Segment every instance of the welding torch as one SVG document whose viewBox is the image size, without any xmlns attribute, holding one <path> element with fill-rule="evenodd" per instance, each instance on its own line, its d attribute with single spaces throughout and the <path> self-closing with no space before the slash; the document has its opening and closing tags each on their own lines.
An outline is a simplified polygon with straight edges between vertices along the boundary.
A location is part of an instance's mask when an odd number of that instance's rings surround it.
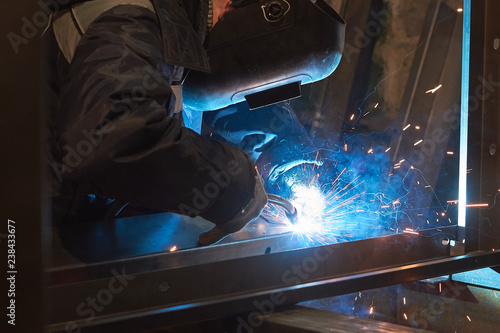
<svg viewBox="0 0 500 333">
<path fill-rule="evenodd" d="M 268 194 L 268 202 L 271 203 L 278 205 L 284 208 L 286 216 L 290 219 L 291 223 L 295 225 L 298 224 L 298 214 L 296 209 L 291 202 L 284 198 L 280 196 L 272 194 Z"/>
</svg>

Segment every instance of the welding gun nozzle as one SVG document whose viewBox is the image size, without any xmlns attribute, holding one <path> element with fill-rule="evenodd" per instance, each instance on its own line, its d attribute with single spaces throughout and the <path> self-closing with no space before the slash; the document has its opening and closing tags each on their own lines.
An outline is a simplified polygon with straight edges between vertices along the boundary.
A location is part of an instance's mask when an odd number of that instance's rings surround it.
<svg viewBox="0 0 500 333">
<path fill-rule="evenodd" d="M 282 206 L 286 211 L 286 215 L 294 225 L 298 223 L 298 214 L 296 209 L 289 201 L 284 198 L 277 195 L 272 194 L 268 194 L 268 202 L 276 204 Z"/>
</svg>

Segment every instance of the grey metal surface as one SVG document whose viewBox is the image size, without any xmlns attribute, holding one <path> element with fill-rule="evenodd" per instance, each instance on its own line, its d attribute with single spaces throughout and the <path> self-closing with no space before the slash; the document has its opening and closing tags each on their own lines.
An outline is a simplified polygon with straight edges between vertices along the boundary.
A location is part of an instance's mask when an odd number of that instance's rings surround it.
<svg viewBox="0 0 500 333">
<path fill-rule="evenodd" d="M 283 225 L 271 224 L 261 219 L 257 220 L 238 232 L 230 235 L 214 245 L 207 247 L 199 247 L 198 242 L 199 234 L 213 227 L 212 223 L 200 218 L 193 219 L 169 213 L 126 218 L 109 221 L 103 221 L 65 226 L 58 231 L 54 231 L 51 264 L 47 270 L 49 285 L 75 282 L 112 276 L 111 269 L 119 264 L 131 274 L 149 272 L 171 268 L 204 264 L 225 260 L 303 248 L 310 244 L 295 236 Z M 175 245 L 176 251 L 169 252 Z"/>
<path fill-rule="evenodd" d="M 387 275 L 381 279 L 376 278 L 378 271 L 389 275 L 404 271 L 402 265 L 412 268 L 420 262 L 438 258 L 449 260 L 449 247 L 442 244 L 443 240 L 449 238 L 453 228 L 442 231 L 433 230 L 416 235 L 402 234 L 311 248 L 245 257 L 237 259 L 214 261 L 135 274 L 130 271 L 127 260 L 118 260 L 102 266 L 91 266 L 73 271 L 69 268 L 66 273 L 74 276 L 84 274 L 84 278 L 76 278 L 71 282 L 59 281 L 48 288 L 47 293 L 51 306 L 49 321 L 55 329 L 69 321 L 74 321 L 83 327 L 89 325 L 101 325 L 105 323 L 140 317 L 170 314 L 175 313 L 175 318 L 182 320 L 183 311 L 199 311 L 203 316 L 215 312 L 220 316 L 246 311 L 254 299 L 265 297 L 276 291 L 290 293 L 286 301 L 297 301 L 320 296 L 312 292 L 307 292 L 307 288 L 318 288 L 325 297 L 324 291 L 340 293 L 360 287 L 360 276 L 367 289 L 371 283 L 379 285 L 390 282 Z M 88 297 L 96 299 L 108 293 L 110 286 L 122 280 L 126 282 L 120 292 L 112 295 L 112 300 L 96 312 L 92 318 L 77 309 L 87 308 Z M 211 254 L 226 253 L 226 249 L 234 249 L 247 246 L 250 242 L 213 246 Z M 107 270 L 107 277 L 97 278 L 91 276 L 97 268 L 103 273 Z M 171 262 L 169 255 L 155 257 L 156 262 Z M 399 279 L 419 279 L 420 275 L 403 275 Z M 339 284 L 343 285 L 339 288 L 328 288 L 329 284 Z M 190 251 L 179 252 L 179 260 Z M 217 310 L 217 304 L 224 308 Z M 427 271 L 428 277 L 433 275 Z"/>
<path fill-rule="evenodd" d="M 255 331 L 258 333 L 284 332 L 291 333 L 324 333 L 328 332 L 345 333 L 353 333 L 366 331 L 370 332 L 389 333 L 430 333 L 431 331 L 413 328 L 395 324 L 341 314 L 325 311 L 302 307 L 299 307 L 285 311 L 274 313 L 263 318 L 263 325 Z"/>
</svg>

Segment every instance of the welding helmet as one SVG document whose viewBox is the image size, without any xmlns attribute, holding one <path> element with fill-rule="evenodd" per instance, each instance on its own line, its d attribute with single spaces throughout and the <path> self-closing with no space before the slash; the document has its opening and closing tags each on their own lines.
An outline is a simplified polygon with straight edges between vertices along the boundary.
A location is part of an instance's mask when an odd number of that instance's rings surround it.
<svg viewBox="0 0 500 333">
<path fill-rule="evenodd" d="M 228 13 L 216 24 L 208 35 L 204 46 L 208 55 L 212 72 L 206 73 L 191 70 L 183 83 L 184 106 L 194 111 L 216 110 L 246 100 L 252 109 L 299 97 L 301 85 L 317 81 L 329 76 L 339 64 L 344 44 L 345 32 L 345 22 L 335 11 L 322 0 L 265 0 L 261 1 L 247 1 L 247 4 Z"/>
</svg>

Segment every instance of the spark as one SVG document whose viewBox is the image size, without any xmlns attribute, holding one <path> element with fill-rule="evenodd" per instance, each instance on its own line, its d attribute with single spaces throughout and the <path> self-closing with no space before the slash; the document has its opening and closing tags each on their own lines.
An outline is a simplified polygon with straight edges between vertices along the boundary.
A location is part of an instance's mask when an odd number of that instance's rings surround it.
<svg viewBox="0 0 500 333">
<path fill-rule="evenodd" d="M 419 235 L 419 233 L 411 229 L 407 228 L 404 230 L 403 229 L 403 233 L 418 235 Z"/>
<path fill-rule="evenodd" d="M 436 87 L 427 91 L 426 90 L 426 94 L 432 93 L 432 94 L 436 92 L 436 91 L 442 87 L 442 84 L 441 84 Z"/>
<path fill-rule="evenodd" d="M 403 304 L 406 305 L 406 297 L 403 297 Z"/>
<path fill-rule="evenodd" d="M 499 298 L 498 297 L 495 291 L 493 292 L 495 297 L 495 298 Z"/>
<path fill-rule="evenodd" d="M 374 307 L 372 306 L 370 306 L 369 314 L 371 315 L 373 313 Z"/>
<path fill-rule="evenodd" d="M 445 217 L 443 216 L 446 216 L 446 214 L 447 213 L 443 212 L 442 211 L 441 216 Z"/>
<path fill-rule="evenodd" d="M 405 125 L 407 126 L 403 128 L 403 131 L 406 131 L 411 125 L 412 124 L 407 124 L 409 125 Z"/>
<path fill-rule="evenodd" d="M 390 151 L 391 149 L 391 147 L 387 148 L 385 151 L 386 153 Z M 500 193 L 500 188 L 499 191 Z"/>
<path fill-rule="evenodd" d="M 312 169 L 314 170 L 314 169 L 317 164 L 319 153 L 319 149 L 316 154 L 316 155 L 313 165 Z M 319 168 L 319 165 L 318 166 Z"/>
<path fill-rule="evenodd" d="M 408 320 L 408 318 L 406 314 L 407 313 L 403 313 L 405 320 Z"/>
<path fill-rule="evenodd" d="M 462 11 L 463 13 L 463 8 L 457 8 L 457 12 L 461 13 Z"/>
<path fill-rule="evenodd" d="M 375 103 L 377 104 L 373 107 L 376 108 L 379 106 L 379 103 Z"/>
<path fill-rule="evenodd" d="M 405 180 L 409 172 L 421 172 L 417 169 L 408 167 L 406 174 L 402 180 L 402 189 L 407 193 L 399 193 L 395 196 L 391 197 L 381 191 L 373 191 L 367 174 L 358 173 L 349 166 L 327 174 L 331 167 L 317 166 L 313 169 L 304 164 L 284 174 L 284 183 L 288 184 L 286 196 L 298 211 L 298 224 L 291 224 L 284 211 L 281 207 L 273 207 L 274 214 L 265 214 L 283 228 L 283 232 L 292 231 L 291 237 L 295 237 L 306 246 L 314 246 L 360 239 L 374 232 L 380 232 L 384 235 L 402 233 L 420 235 L 418 231 L 397 225 L 402 218 L 408 218 L 413 223 L 409 214 L 403 210 L 408 207 L 408 197 L 409 190 L 405 185 Z M 420 181 L 421 184 L 432 189 L 429 183 Z M 443 207 L 438 213 L 445 211 Z M 402 167 L 398 164 L 394 168 Z M 403 158 L 400 163 L 406 162 Z M 348 147 L 345 142 L 344 148 Z M 320 158 L 318 154 L 316 160 Z M 427 221 L 422 218 L 422 222 Z"/>
<path fill-rule="evenodd" d="M 373 148 L 370 148 L 367 153 L 369 154 L 373 154 Z"/>
<path fill-rule="evenodd" d="M 177 246 L 172 246 L 174 247 L 170 248 L 169 252 L 173 252 L 177 251 Z"/>
<path fill-rule="evenodd" d="M 417 125 L 415 127 L 416 130 L 420 130 L 421 127 Z"/>
<path fill-rule="evenodd" d="M 471 319 L 468 315 L 466 316 L 469 321 L 471 322 Z"/>
<path fill-rule="evenodd" d="M 443 284 L 439 283 L 439 291 L 441 294 L 442 290 L 442 285 Z"/>
<path fill-rule="evenodd" d="M 355 114 L 352 114 L 350 118 L 350 121 L 354 120 L 355 116 Z"/>
<path fill-rule="evenodd" d="M 403 159 L 399 161 L 400 164 L 404 162 L 406 160 L 404 159 Z"/>
<path fill-rule="evenodd" d="M 482 207 L 489 207 L 489 204 L 487 203 L 480 203 L 476 204 L 467 204 L 466 206 L 467 208 Z"/>
<path fill-rule="evenodd" d="M 414 142 L 414 146 L 416 146 L 423 142 L 422 138 L 421 140 L 420 140 L 415 143 Z"/>
<path fill-rule="evenodd" d="M 347 152 L 348 150 L 348 145 L 346 142 L 344 145 L 344 151 Z"/>
<path fill-rule="evenodd" d="M 454 152 L 452 151 L 447 151 L 447 155 L 454 155 Z"/>
</svg>

